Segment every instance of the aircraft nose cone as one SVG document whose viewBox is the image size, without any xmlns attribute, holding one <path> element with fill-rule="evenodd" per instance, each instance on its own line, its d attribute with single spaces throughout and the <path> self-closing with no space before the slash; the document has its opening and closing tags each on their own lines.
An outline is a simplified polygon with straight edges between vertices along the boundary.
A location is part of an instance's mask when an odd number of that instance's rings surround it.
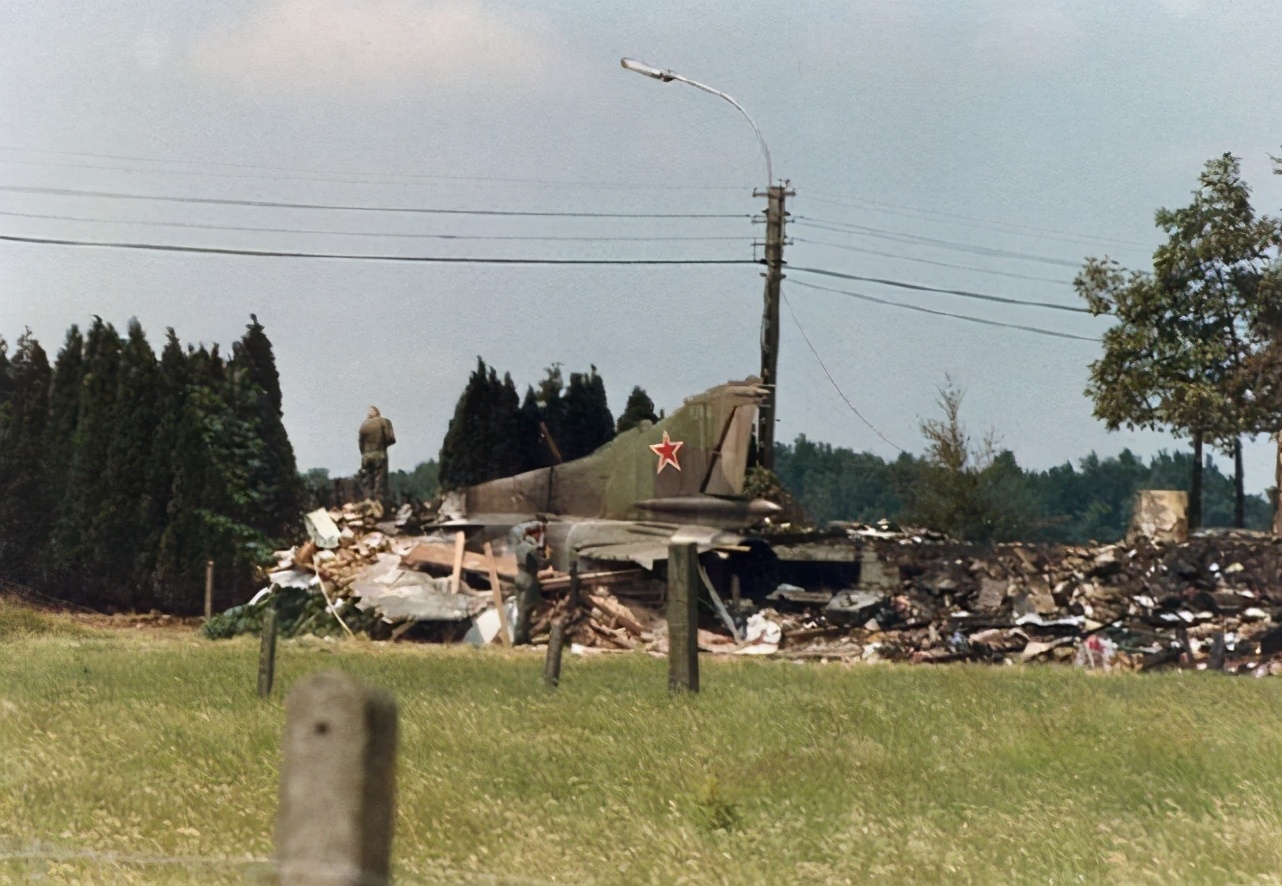
<svg viewBox="0 0 1282 886">
<path fill-rule="evenodd" d="M 763 517 L 772 515 L 783 511 L 782 507 L 776 503 L 763 499 L 759 498 L 751 501 L 748 505 L 748 515 L 756 517 Z"/>
</svg>

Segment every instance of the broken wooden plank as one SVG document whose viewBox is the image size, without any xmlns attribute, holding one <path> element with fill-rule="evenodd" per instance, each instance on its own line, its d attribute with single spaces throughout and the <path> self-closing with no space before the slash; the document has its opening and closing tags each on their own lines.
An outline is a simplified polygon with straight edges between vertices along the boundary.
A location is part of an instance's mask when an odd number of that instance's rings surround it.
<svg viewBox="0 0 1282 886">
<path fill-rule="evenodd" d="M 450 592 L 456 594 L 460 591 L 460 586 L 464 553 L 465 537 L 464 532 L 460 531 L 455 534 L 454 554 L 451 575 Z"/>
<path fill-rule="evenodd" d="M 402 565 L 408 568 L 440 575 L 448 575 L 452 573 L 454 549 L 445 544 L 420 543 L 402 557 Z M 484 577 L 488 576 L 488 563 L 484 555 L 471 551 L 464 551 L 462 566 L 463 572 Z M 515 557 L 510 554 L 495 554 L 495 562 L 500 579 L 510 581 L 514 579 L 517 571 Z"/>
<path fill-rule="evenodd" d="M 499 635 L 503 646 L 511 646 L 512 642 L 503 595 L 491 542 L 486 541 L 483 547 L 486 557 L 494 602 L 498 615 L 500 627 Z"/>
</svg>

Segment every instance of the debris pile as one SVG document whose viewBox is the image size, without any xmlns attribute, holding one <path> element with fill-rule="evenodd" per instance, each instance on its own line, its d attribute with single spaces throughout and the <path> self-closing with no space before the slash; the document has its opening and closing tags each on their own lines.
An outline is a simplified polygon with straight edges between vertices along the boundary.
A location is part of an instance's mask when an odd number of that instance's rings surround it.
<svg viewBox="0 0 1282 886">
<path fill-rule="evenodd" d="M 1146 669 L 1169 665 L 1208 667 L 1238 672 L 1269 670 L 1282 647 L 1282 539 L 1241 531 L 1197 534 L 1184 543 L 1156 542 L 1141 538 L 1129 543 L 1093 547 L 1008 544 L 983 549 L 883 525 L 879 527 L 847 526 L 847 536 L 862 546 L 861 578 L 856 587 L 835 590 L 821 609 L 815 600 L 781 621 L 784 655 L 801 658 L 880 659 L 918 662 L 1055 660 L 1095 667 Z"/>
<path fill-rule="evenodd" d="M 1000 545 L 985 547 L 960 543 L 940 535 L 881 524 L 840 524 L 805 541 L 774 539 L 774 550 L 806 561 L 802 584 L 782 583 L 762 601 L 738 600 L 729 613 L 719 600 L 706 607 L 698 635 L 700 649 L 716 653 L 771 655 L 800 660 L 942 662 L 1061 662 L 1102 669 L 1203 668 L 1255 674 L 1282 672 L 1282 539 L 1243 531 L 1203 532 L 1181 540 L 1139 536 L 1128 542 L 1102 546 Z M 256 630 L 269 597 L 283 616 L 283 632 L 363 632 L 377 638 L 509 643 L 515 618 L 513 595 L 516 562 L 507 550 L 467 549 L 455 533 L 424 534 L 409 507 L 387 518 L 375 503 L 364 502 L 307 514 L 308 541 L 279 555 L 267 587 L 248 605 L 230 610 L 205 629 L 211 637 Z M 540 575 L 546 604 L 532 627 L 536 644 L 560 621 L 573 651 L 667 651 L 662 577 L 633 568 L 572 577 L 549 569 Z"/>
</svg>

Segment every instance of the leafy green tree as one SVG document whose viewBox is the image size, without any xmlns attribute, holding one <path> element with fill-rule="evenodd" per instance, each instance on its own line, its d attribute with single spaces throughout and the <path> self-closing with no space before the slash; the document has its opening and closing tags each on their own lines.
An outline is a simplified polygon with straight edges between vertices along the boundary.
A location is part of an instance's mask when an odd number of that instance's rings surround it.
<svg viewBox="0 0 1282 886">
<path fill-rule="evenodd" d="M 965 540 L 984 542 L 1013 540 L 1028 532 L 1038 521 L 1036 506 L 1023 473 L 1010 452 L 998 450 L 996 432 L 990 429 L 978 443 L 973 443 L 960 418 L 960 408 L 965 394 L 950 379 L 939 390 L 938 403 L 943 413 L 942 419 L 923 419 L 919 425 L 928 445 L 924 461 L 919 464 L 909 492 L 906 511 L 908 519 Z"/>
<path fill-rule="evenodd" d="M 1091 380 L 1086 392 L 1095 403 L 1095 413 L 1112 431 L 1120 427 L 1164 428 L 1192 439 L 1193 452 L 1189 519 L 1194 527 L 1201 522 L 1203 445 L 1207 442 L 1228 448 L 1238 463 L 1238 499 L 1241 503 L 1240 437 L 1278 426 L 1282 398 L 1258 396 L 1252 389 L 1248 369 L 1273 336 L 1263 318 L 1279 312 L 1261 301 L 1263 277 L 1276 228 L 1272 221 L 1255 217 L 1237 158 L 1227 154 L 1207 162 L 1191 205 L 1177 210 L 1159 209 L 1155 219 L 1169 239 L 1155 251 L 1152 273 L 1125 272 L 1113 261 L 1090 258 L 1073 284 L 1095 315 L 1112 315 L 1119 321 L 1104 333 L 1104 356 L 1091 364 Z"/>
<path fill-rule="evenodd" d="M 659 420 L 652 400 L 643 388 L 635 386 L 627 399 L 624 411 L 618 418 L 615 431 L 618 434 L 637 426 L 643 421 L 654 423 Z"/>
<path fill-rule="evenodd" d="M 270 553 L 270 539 L 251 522 L 263 503 L 263 492 L 252 482 L 255 469 L 263 463 L 266 443 L 258 434 L 259 389 L 243 365 L 223 363 L 217 349 L 189 351 L 185 394 L 174 434 L 173 478 L 166 525 L 159 541 L 155 574 L 158 596 L 166 607 L 179 612 L 197 612 L 203 595 L 204 563 L 214 559 L 220 605 L 230 602 L 230 596 L 249 588 L 253 567 Z"/>
<path fill-rule="evenodd" d="M 419 463 L 411 472 L 400 470 L 391 473 L 389 477 L 389 487 L 394 500 L 401 501 L 411 499 L 422 502 L 429 501 L 436 496 L 439 488 L 439 465 L 434 459 Z"/>
</svg>

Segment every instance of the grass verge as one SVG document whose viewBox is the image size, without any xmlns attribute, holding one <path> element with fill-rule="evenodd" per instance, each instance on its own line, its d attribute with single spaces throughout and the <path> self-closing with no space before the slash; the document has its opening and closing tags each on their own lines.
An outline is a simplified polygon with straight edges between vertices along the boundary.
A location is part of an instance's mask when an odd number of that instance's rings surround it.
<svg viewBox="0 0 1282 886">
<path fill-rule="evenodd" d="M 396 694 L 401 720 L 395 865 L 399 883 L 1022 883 L 1039 882 L 1210 883 L 1279 882 L 1282 852 L 1282 682 L 1192 674 L 1100 676 L 1062 668 L 805 666 L 773 661 L 704 662 L 701 695 L 668 698 L 665 662 L 638 655 L 567 660 L 558 692 L 542 689 L 540 657 L 506 651 L 304 640 L 282 642 L 277 671 L 281 688 L 314 671 L 337 667 Z M 34 630 L 4 634 L 0 667 L 0 882 L 268 882 L 274 812 L 283 713 L 280 697 L 264 702 L 255 696 L 256 642 L 246 638 L 223 642 Z"/>
</svg>

